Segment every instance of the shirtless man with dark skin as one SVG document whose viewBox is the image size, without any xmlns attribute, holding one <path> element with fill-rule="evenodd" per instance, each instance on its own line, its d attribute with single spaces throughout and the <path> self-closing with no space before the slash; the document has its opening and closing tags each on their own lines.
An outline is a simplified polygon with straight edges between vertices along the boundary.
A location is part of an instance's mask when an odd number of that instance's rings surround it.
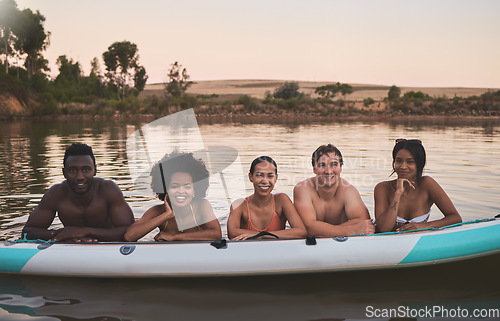
<svg viewBox="0 0 500 321">
<path fill-rule="evenodd" d="M 308 234 L 320 237 L 346 236 L 363 233 L 370 234 L 375 233 L 375 228 L 370 219 L 368 210 L 356 188 L 340 176 L 343 162 L 341 152 L 334 146 L 329 144 L 320 146 L 313 154 L 312 159 L 313 170 L 316 175 L 297 184 L 294 189 L 294 204 L 307 230 Z"/>
<path fill-rule="evenodd" d="M 114 182 L 96 177 L 96 163 L 91 147 L 80 143 L 74 143 L 65 150 L 63 173 L 66 180 L 61 183 L 53 185 L 44 195 L 40 202 L 30 215 L 22 233 L 29 239 L 37 239 L 72 242 L 124 241 L 124 233 L 127 227 L 134 222 L 133 212 L 125 200 L 121 191 Z M 64 227 L 59 229 L 48 229 L 57 214 Z"/>
</svg>

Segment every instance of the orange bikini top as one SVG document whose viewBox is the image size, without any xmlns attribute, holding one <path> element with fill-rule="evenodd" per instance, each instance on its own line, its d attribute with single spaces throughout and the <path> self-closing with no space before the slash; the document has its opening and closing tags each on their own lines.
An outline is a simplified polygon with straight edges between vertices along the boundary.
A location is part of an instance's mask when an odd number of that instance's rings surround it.
<svg viewBox="0 0 500 321">
<path fill-rule="evenodd" d="M 272 195 L 273 199 L 273 210 L 272 219 L 269 225 L 264 229 L 259 229 L 257 228 L 252 224 L 248 198 L 244 198 L 247 204 L 248 218 L 247 226 L 242 228 L 245 228 L 252 231 L 258 231 L 260 232 L 265 231 L 269 232 L 270 231 L 274 231 L 283 230 L 285 227 L 283 223 L 281 221 L 275 210 L 275 199 L 274 194 Z"/>
</svg>

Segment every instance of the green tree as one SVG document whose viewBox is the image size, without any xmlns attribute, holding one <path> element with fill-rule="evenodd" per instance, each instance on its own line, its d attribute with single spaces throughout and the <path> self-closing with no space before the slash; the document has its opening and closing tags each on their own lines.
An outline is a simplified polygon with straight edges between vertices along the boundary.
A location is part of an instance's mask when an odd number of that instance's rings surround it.
<svg viewBox="0 0 500 321">
<path fill-rule="evenodd" d="M 91 73 L 95 73 L 93 74 L 100 76 L 101 74 L 101 70 L 98 58 L 96 57 L 94 57 L 91 61 Z"/>
<path fill-rule="evenodd" d="M 188 88 L 192 84 L 193 83 L 189 81 L 190 77 L 187 72 L 187 69 L 182 67 L 176 60 L 175 63 L 170 65 L 170 68 L 167 75 L 169 81 L 165 85 L 165 89 L 167 93 L 173 97 L 178 97 L 182 95 Z"/>
<path fill-rule="evenodd" d="M 298 82 L 285 82 L 284 84 L 279 87 L 274 91 L 273 96 L 275 98 L 289 99 L 300 95 Z"/>
<path fill-rule="evenodd" d="M 403 98 L 407 100 L 432 100 L 432 97 L 420 91 L 416 92 L 412 91 L 409 91 L 403 95 Z"/>
<path fill-rule="evenodd" d="M 391 101 L 399 99 L 401 95 L 401 89 L 398 87 L 394 85 L 392 86 L 391 86 L 388 92 L 388 100 Z"/>
<path fill-rule="evenodd" d="M 143 90 L 147 79 L 145 68 L 139 65 L 138 62 L 139 58 L 137 45 L 127 41 L 123 41 L 121 42 L 116 42 L 109 46 L 107 51 L 103 53 L 103 59 L 106 66 L 106 77 L 109 83 L 116 88 L 118 97 L 120 99 L 124 99 L 126 96 L 127 90 L 133 86 L 139 91 Z"/>
<path fill-rule="evenodd" d="M 34 74 L 42 70 L 48 70 L 48 62 L 41 53 L 45 50 L 49 44 L 50 32 L 46 32 L 44 26 L 45 18 L 38 10 L 34 13 L 29 9 L 25 9 L 20 13 L 19 18 L 13 30 L 17 38 L 13 47 L 22 55 L 26 54 L 25 66 L 27 70 L 29 79 Z"/>
<path fill-rule="evenodd" d="M 104 98 L 107 93 L 100 65 L 97 57 L 94 57 L 91 61 L 91 70 L 89 76 L 85 80 L 84 84 L 85 88 L 85 92 L 91 95 Z"/>
<path fill-rule="evenodd" d="M 73 62 L 72 58 L 68 59 L 64 54 L 58 57 L 56 63 L 59 68 L 59 73 L 54 82 L 67 82 L 79 84 L 82 73 L 81 67 L 79 62 Z"/>
<path fill-rule="evenodd" d="M 9 56 L 13 55 L 13 45 L 15 37 L 13 30 L 15 26 L 19 13 L 16 2 L 13 0 L 4 0 L 0 2 L 0 54 L 5 56 L 5 73 L 8 74 L 9 64 L 8 62 Z"/>
<path fill-rule="evenodd" d="M 369 97 L 367 99 L 366 97 L 363 101 L 364 106 L 367 107 L 372 104 L 376 102 L 375 101 L 373 98 Z"/>
<path fill-rule="evenodd" d="M 85 94 L 95 98 L 96 97 L 106 98 L 107 97 L 107 93 L 105 84 L 102 82 L 102 78 L 92 71 L 91 72 L 88 77 L 83 77 L 82 82 L 83 91 Z"/>
<path fill-rule="evenodd" d="M 342 84 L 339 82 L 335 83 L 337 84 L 330 84 L 322 86 L 316 88 L 315 93 L 319 95 L 320 96 L 327 98 L 331 98 L 335 97 L 337 93 L 341 93 L 344 97 L 344 99 L 347 94 L 351 94 L 353 91 L 353 87 L 347 84 Z"/>
<path fill-rule="evenodd" d="M 143 66 L 139 66 L 136 71 L 136 72 L 134 76 L 134 86 L 139 92 L 144 90 L 148 76 L 147 76 L 145 68 Z"/>
<path fill-rule="evenodd" d="M 68 59 L 65 55 L 62 55 L 57 58 L 56 64 L 58 65 L 59 73 L 53 83 L 53 92 L 54 96 L 58 101 L 65 102 L 71 101 L 74 97 L 78 97 L 83 96 L 82 90 L 80 85 L 82 80 L 83 75 L 81 67 L 79 62 L 74 62 L 72 58 Z"/>
<path fill-rule="evenodd" d="M 315 93 L 319 95 L 320 96 L 327 98 L 333 98 L 339 91 L 339 87 L 335 84 L 329 84 L 327 85 L 321 86 L 316 88 Z"/>
<path fill-rule="evenodd" d="M 347 94 L 351 94 L 353 91 L 353 87 L 347 84 L 343 84 L 337 83 L 338 89 L 339 87 L 339 92 L 344 96 L 344 100 Z"/>
</svg>

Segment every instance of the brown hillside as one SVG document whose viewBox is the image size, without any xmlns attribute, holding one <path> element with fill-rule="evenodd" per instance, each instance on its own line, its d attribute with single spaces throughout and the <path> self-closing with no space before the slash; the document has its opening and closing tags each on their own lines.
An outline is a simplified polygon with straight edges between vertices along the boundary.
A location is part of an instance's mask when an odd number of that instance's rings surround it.
<svg viewBox="0 0 500 321">
<path fill-rule="evenodd" d="M 215 94 L 222 98 L 233 98 L 242 95 L 247 95 L 261 99 L 265 98 L 266 92 L 272 92 L 284 83 L 284 80 L 216 80 L 212 81 L 195 81 L 189 88 L 187 92 L 191 94 L 200 95 L 210 95 Z M 490 90 L 499 90 L 494 88 L 469 88 L 451 87 L 447 88 L 435 87 L 400 87 L 403 94 L 409 91 L 421 91 L 433 97 L 445 97 L 449 98 L 458 97 L 467 97 L 484 93 Z M 353 87 L 354 92 L 346 97 L 348 100 L 360 101 L 369 97 L 379 101 L 386 97 L 390 86 L 359 84 L 349 84 Z M 300 91 L 315 97 L 314 91 L 318 87 L 337 82 L 316 82 L 298 81 L 300 89 Z M 147 84 L 144 91 L 140 94 L 142 98 L 151 95 L 163 96 L 163 84 Z"/>
<path fill-rule="evenodd" d="M 2 117 L 9 116 L 25 116 L 30 114 L 26 107 L 22 105 L 16 97 L 9 93 L 0 94 L 0 114 Z"/>
</svg>

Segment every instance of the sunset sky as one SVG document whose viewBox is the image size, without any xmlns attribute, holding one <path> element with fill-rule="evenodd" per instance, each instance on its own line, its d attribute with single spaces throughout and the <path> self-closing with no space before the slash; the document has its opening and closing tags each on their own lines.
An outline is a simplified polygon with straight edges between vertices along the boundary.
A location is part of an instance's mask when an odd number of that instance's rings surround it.
<svg viewBox="0 0 500 321">
<path fill-rule="evenodd" d="M 248 1 L 226 0 L 142 0 L 83 0 L 79 1 L 57 0 L 17 0 L 18 8 L 38 10 L 46 17 L 45 28 L 51 32 L 50 45 L 44 56 L 49 60 L 53 75 L 57 75 L 56 59 L 60 55 L 65 55 L 81 63 L 86 75 L 89 71 L 91 58 L 98 57 L 103 70 L 102 55 L 113 42 L 126 40 L 137 44 L 141 62 L 149 76 L 148 83 L 165 82 L 169 65 L 175 61 L 187 68 L 192 80 L 250 79 L 276 79 L 409 86 L 438 87 L 479 87 L 500 88 L 500 0 L 423 0 L 415 1 L 393 0 L 354 0 L 348 1 L 326 0 L 256 0 Z"/>
</svg>

